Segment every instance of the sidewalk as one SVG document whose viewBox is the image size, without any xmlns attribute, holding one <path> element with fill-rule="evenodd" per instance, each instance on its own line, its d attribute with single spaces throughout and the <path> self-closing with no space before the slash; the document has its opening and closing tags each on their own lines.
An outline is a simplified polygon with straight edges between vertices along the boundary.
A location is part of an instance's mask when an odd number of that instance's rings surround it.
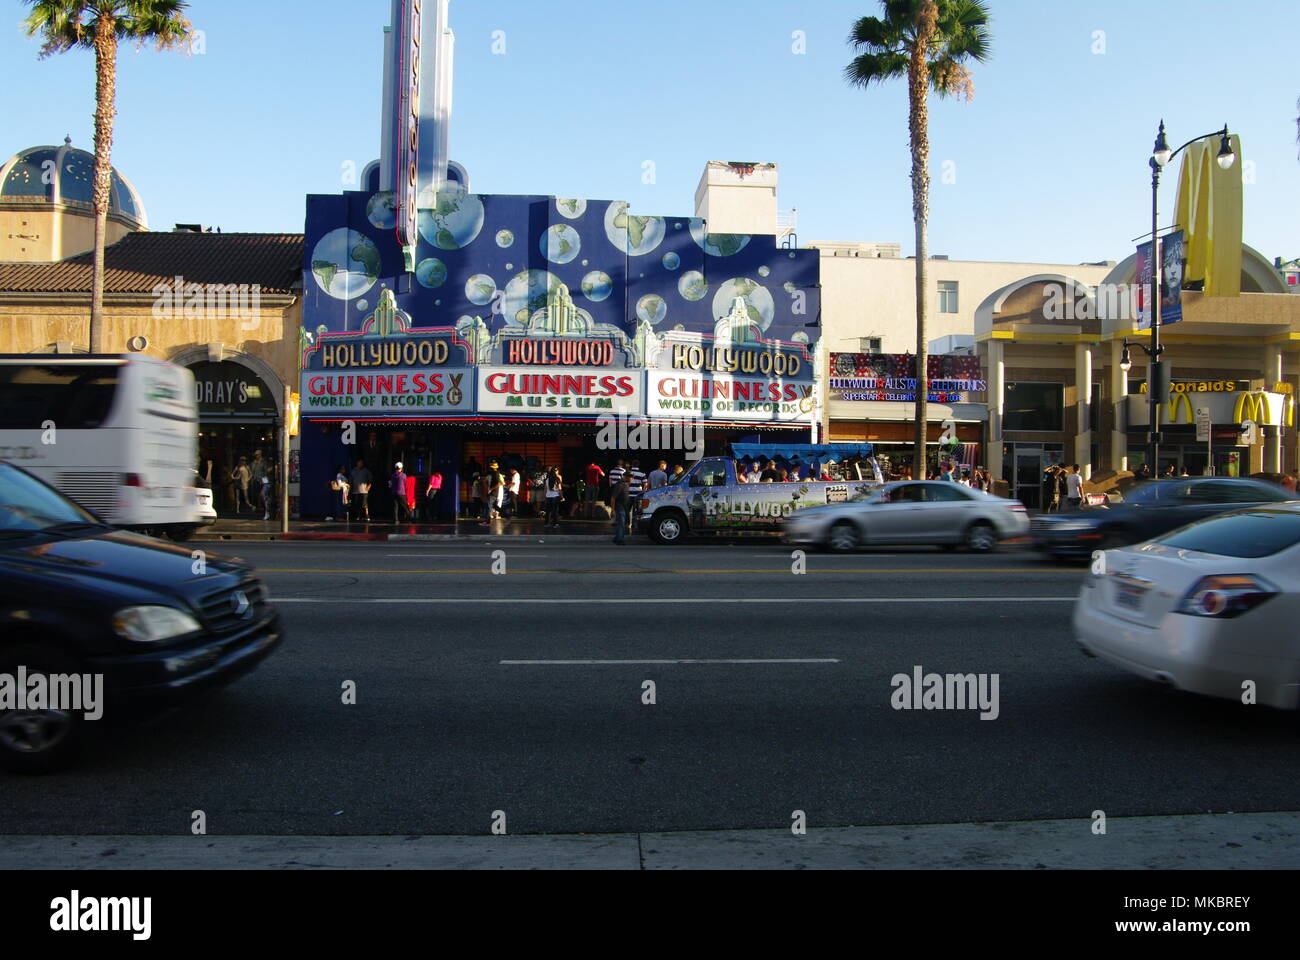
<svg viewBox="0 0 1300 960">
<path fill-rule="evenodd" d="M 461 520 L 454 523 L 405 523 L 322 521 L 290 521 L 288 533 L 282 533 L 279 520 L 221 518 L 216 523 L 197 532 L 189 542 L 278 540 L 295 541 L 354 541 L 495 540 L 503 538 L 544 538 L 550 541 L 585 541 L 595 537 L 612 538 L 611 522 L 607 520 L 564 519 L 558 529 L 546 529 L 541 518 L 497 520 L 486 526 L 474 520 Z"/>
<path fill-rule="evenodd" d="M 1138 869 L 1157 870 L 1292 869 L 1300 859 L 1300 812 L 1108 818 L 1105 834 L 1094 833 L 1092 819 L 1024 821 L 865 827 L 811 828 L 801 837 L 787 829 L 608 834 L 489 836 L 436 836 L 0 836 L 0 869 L 91 870 L 152 869 L 604 869 Z"/>
</svg>

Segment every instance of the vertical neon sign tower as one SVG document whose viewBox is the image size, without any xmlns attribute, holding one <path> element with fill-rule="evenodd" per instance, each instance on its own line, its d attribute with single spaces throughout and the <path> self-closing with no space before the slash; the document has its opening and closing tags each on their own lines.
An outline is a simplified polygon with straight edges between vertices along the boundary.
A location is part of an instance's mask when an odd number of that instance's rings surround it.
<svg viewBox="0 0 1300 960">
<path fill-rule="evenodd" d="M 392 0 L 392 25 L 386 32 L 382 139 L 381 148 L 381 189 L 395 192 L 397 240 L 403 251 L 405 272 L 414 272 L 420 204 L 431 209 L 447 179 L 452 95 L 454 36 L 448 26 L 450 0 Z"/>
</svg>

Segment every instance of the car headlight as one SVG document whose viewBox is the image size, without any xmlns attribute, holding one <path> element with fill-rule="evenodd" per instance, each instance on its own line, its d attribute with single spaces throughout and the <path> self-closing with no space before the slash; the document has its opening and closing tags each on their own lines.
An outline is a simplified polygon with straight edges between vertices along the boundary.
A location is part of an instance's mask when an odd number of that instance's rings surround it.
<svg viewBox="0 0 1300 960">
<path fill-rule="evenodd" d="M 202 627 L 192 616 L 176 608 L 160 605 L 144 605 L 120 609 L 113 617 L 113 629 L 120 636 L 136 642 L 157 642 L 200 631 Z"/>
</svg>

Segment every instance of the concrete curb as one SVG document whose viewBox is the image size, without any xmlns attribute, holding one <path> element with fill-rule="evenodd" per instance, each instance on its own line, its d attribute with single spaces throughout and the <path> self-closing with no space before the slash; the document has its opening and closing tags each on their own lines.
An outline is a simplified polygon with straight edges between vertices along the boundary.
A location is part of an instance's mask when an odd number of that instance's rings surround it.
<svg viewBox="0 0 1300 960">
<path fill-rule="evenodd" d="M 800 837 L 787 829 L 646 833 L 513 836 L 164 836 L 0 836 L 0 869 L 93 870 L 142 869 L 871 869 L 1292 869 L 1300 859 L 1300 812 L 1109 818 L 1105 834 L 1095 834 L 1091 817 L 1056 820 L 864 827 L 811 828 Z"/>
</svg>

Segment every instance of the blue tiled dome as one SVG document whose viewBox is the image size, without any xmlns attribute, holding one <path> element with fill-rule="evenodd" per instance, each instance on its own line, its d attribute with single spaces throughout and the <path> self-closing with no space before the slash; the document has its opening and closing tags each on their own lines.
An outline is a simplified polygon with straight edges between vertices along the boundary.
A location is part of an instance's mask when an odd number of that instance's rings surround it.
<svg viewBox="0 0 1300 960">
<path fill-rule="evenodd" d="M 74 147 L 66 139 L 63 146 L 38 146 L 22 151 L 0 166 L 0 201 L 36 201 L 59 202 L 90 207 L 92 201 L 94 154 Z M 139 227 L 147 227 L 145 208 L 133 186 L 114 168 L 111 178 L 109 212 L 127 219 Z"/>
</svg>

